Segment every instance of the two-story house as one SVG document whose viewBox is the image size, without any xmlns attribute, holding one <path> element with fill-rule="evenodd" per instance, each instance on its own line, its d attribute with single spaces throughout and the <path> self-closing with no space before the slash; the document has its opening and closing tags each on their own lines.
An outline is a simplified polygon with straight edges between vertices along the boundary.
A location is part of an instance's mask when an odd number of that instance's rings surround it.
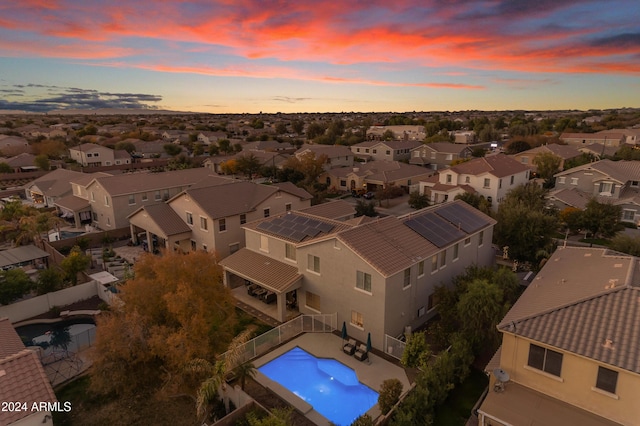
<svg viewBox="0 0 640 426">
<path fill-rule="evenodd" d="M 528 182 L 530 175 L 530 168 L 510 157 L 503 154 L 499 154 L 478 158 L 476 158 L 440 171 L 437 184 L 431 181 L 420 181 L 420 193 L 429 195 L 432 203 L 451 201 L 449 195 L 455 186 L 465 186 L 473 189 L 478 194 L 483 196 L 492 203 L 493 209 L 497 208 L 504 197 L 511 189 Z"/>
<path fill-rule="evenodd" d="M 472 158 L 472 148 L 462 144 L 457 144 L 446 142 L 433 142 L 435 143 L 423 144 L 411 150 L 409 163 L 421 166 L 427 166 L 434 170 L 440 170 L 449 166 L 456 160 Z"/>
<path fill-rule="evenodd" d="M 582 153 L 576 146 L 555 144 L 547 144 L 524 151 L 513 155 L 514 158 L 525 166 L 529 166 L 533 172 L 538 171 L 534 161 L 537 156 L 546 153 L 554 155 L 560 159 L 560 165 L 559 169 L 563 171 L 565 161 L 580 157 Z"/>
<path fill-rule="evenodd" d="M 215 252 L 222 258 L 237 251 L 245 246 L 245 235 L 242 227 L 249 222 L 290 211 L 309 207 L 312 196 L 307 192 L 288 182 L 269 185 L 217 177 L 210 177 L 188 188 L 166 202 L 166 206 L 143 206 L 128 216 L 132 232 L 132 238 L 135 242 L 142 230 L 145 234 L 144 240 L 149 247 L 155 246 L 185 252 L 199 250 Z"/>
<path fill-rule="evenodd" d="M 600 202 L 608 202 L 622 207 L 622 221 L 638 223 L 640 216 L 640 161 L 620 161 L 602 160 L 566 170 L 555 175 L 556 179 L 555 189 L 548 195 L 548 199 L 551 204 L 560 209 L 571 207 L 583 209 L 589 200 L 594 197 Z"/>
<path fill-rule="evenodd" d="M 373 161 L 366 163 L 361 163 L 354 167 L 335 168 L 327 171 L 319 177 L 320 182 L 327 183 L 328 187 L 343 191 L 350 191 L 359 190 L 374 191 L 381 187 L 385 187 L 388 185 L 395 185 L 403 188 L 408 192 L 411 187 L 422 180 L 426 179 L 434 174 L 434 172 L 423 167 L 411 165 L 396 161 L 382 161 Z"/>
<path fill-rule="evenodd" d="M 560 140 L 570 145 L 579 145 L 598 144 L 606 146 L 618 147 L 626 141 L 625 133 L 604 131 L 603 132 L 591 133 L 562 133 L 560 136 Z"/>
<path fill-rule="evenodd" d="M 351 146 L 351 150 L 356 157 L 367 161 L 372 160 L 402 161 L 410 159 L 410 151 L 422 145 L 421 142 L 414 140 L 405 140 L 377 141 L 365 141 Z"/>
<path fill-rule="evenodd" d="M 303 158 L 306 155 L 314 155 L 316 159 L 317 159 L 323 156 L 326 157 L 325 170 L 341 167 L 351 167 L 354 163 L 354 155 L 348 147 L 339 145 L 327 145 L 305 144 L 293 154 L 299 159 Z"/>
<path fill-rule="evenodd" d="M 25 190 L 26 199 L 32 202 L 37 206 L 42 207 L 54 207 L 56 201 L 72 193 L 72 187 L 70 181 L 83 175 L 83 173 L 60 168 L 50 172 L 26 185 Z"/>
<path fill-rule="evenodd" d="M 638 258 L 603 249 L 567 247 L 559 247 L 497 327 L 502 334 L 502 347 L 486 368 L 491 375 L 489 391 L 478 411 L 479 425 L 545 425 L 550 426 L 579 425 L 583 426 L 638 425 L 639 408 L 636 398 L 640 393 L 640 354 L 637 337 L 640 333 L 640 311 L 637 304 L 640 297 L 639 262 Z"/>
<path fill-rule="evenodd" d="M 78 146 L 70 148 L 69 149 L 70 158 L 74 160 L 85 167 L 93 167 L 108 166 L 131 163 L 131 156 L 124 150 L 114 151 L 113 149 L 96 144 L 90 143 L 85 143 Z"/>
<path fill-rule="evenodd" d="M 420 125 L 391 125 L 387 126 L 372 126 L 367 130 L 366 135 L 368 140 L 381 140 L 386 132 L 391 132 L 396 140 L 410 140 L 422 142 L 426 137 L 425 127 Z"/>
<path fill-rule="evenodd" d="M 408 327 L 418 327 L 435 314 L 434 290 L 436 286 L 448 283 L 470 265 L 491 265 L 494 257 L 491 242 L 495 221 L 460 200 L 449 204 L 427 208 L 403 217 L 390 216 L 355 224 L 351 220 L 344 222 L 300 212 L 291 212 L 249 223 L 245 227 L 246 248 L 240 250 L 220 262 L 224 269 L 224 280 L 237 297 L 250 303 L 249 292 L 261 294 L 277 308 L 271 313 L 280 322 L 288 318 L 287 307 L 301 313 L 337 313 L 338 323 L 347 323 L 349 335 L 364 342 L 370 332 L 373 347 L 386 351 L 384 335 L 399 336 Z M 258 310 L 267 304 L 256 301 Z"/>
<path fill-rule="evenodd" d="M 142 206 L 152 204 L 165 202 L 192 185 L 203 180 L 213 173 L 207 168 L 196 168 L 157 173 L 145 173 L 125 174 L 96 178 L 87 184 L 86 191 L 92 214 L 92 225 L 103 230 L 117 229 L 129 226 L 128 216 Z"/>
</svg>

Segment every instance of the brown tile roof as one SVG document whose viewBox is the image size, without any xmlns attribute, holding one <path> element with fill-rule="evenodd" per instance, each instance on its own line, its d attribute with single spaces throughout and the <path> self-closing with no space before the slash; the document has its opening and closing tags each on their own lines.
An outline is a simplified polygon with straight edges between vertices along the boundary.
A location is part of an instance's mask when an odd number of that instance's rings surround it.
<svg viewBox="0 0 640 426">
<path fill-rule="evenodd" d="M 353 153 L 348 147 L 340 145 L 308 145 L 304 144 L 300 149 L 295 152 L 296 157 L 297 156 L 304 153 L 308 151 L 313 152 L 317 156 L 323 155 L 327 155 L 329 159 L 337 157 L 344 157 L 353 156 Z"/>
<path fill-rule="evenodd" d="M 306 191 L 302 192 L 296 187 L 288 185 L 283 185 L 283 189 L 276 185 L 264 185 L 246 181 L 233 181 L 230 183 L 205 187 L 191 188 L 186 191 L 187 196 L 191 197 L 212 219 L 228 217 L 252 211 L 256 208 L 257 205 L 276 193 L 280 190 L 287 192 L 296 192 L 292 195 L 304 196 L 307 200 L 310 196 Z"/>
<path fill-rule="evenodd" d="M 345 217 L 355 215 L 356 211 L 354 205 L 343 200 L 335 200 L 298 210 L 301 212 L 320 217 L 330 219 L 339 220 Z"/>
<path fill-rule="evenodd" d="M 71 211 L 76 212 L 90 207 L 89 201 L 71 194 L 57 200 L 56 200 L 54 204 L 61 207 Z"/>
<path fill-rule="evenodd" d="M 291 286 L 303 277 L 298 273 L 298 267 L 281 262 L 264 255 L 257 253 L 246 248 L 242 248 L 237 252 L 227 257 L 219 262 L 221 266 L 237 275 L 256 283 L 268 289 L 277 293 L 288 291 Z"/>
<path fill-rule="evenodd" d="M 156 173 L 145 173 L 127 174 L 97 178 L 97 182 L 112 196 L 116 196 L 147 191 L 151 191 L 182 186 L 189 186 L 204 179 L 208 176 L 215 174 L 205 167 Z"/>
<path fill-rule="evenodd" d="M 0 424 L 8 425 L 33 414 L 31 407 L 33 403 L 48 402 L 53 402 L 57 401 L 56 397 L 50 384 L 48 378 L 36 353 L 28 349 L 23 350 L 0 360 L 0 401 L 15 401 L 27 403 L 28 411 L 0 411 Z"/>
<path fill-rule="evenodd" d="M 145 215 L 157 225 L 164 233 L 164 237 L 175 235 L 187 232 L 191 232 L 191 229 L 177 213 L 171 208 L 169 204 L 163 203 L 158 203 L 145 206 L 137 210 L 127 217 L 131 220 L 136 216 L 143 216 Z"/>
<path fill-rule="evenodd" d="M 618 254 L 607 249 L 568 247 L 558 248 L 527 289 L 498 326 L 502 331 L 512 333 L 636 373 L 640 373 L 640 314 L 639 259 L 631 256 Z"/>
<path fill-rule="evenodd" d="M 513 158 L 503 154 L 499 154 L 473 159 L 468 161 L 451 167 L 452 170 L 459 174 L 467 174 L 476 176 L 487 173 L 497 177 L 504 177 L 523 172 L 530 169 Z"/>
<path fill-rule="evenodd" d="M 84 175 L 83 173 L 65 169 L 56 169 L 33 181 L 28 187 L 36 186 L 46 196 L 57 197 L 71 191 L 71 186 L 70 181 Z"/>
<path fill-rule="evenodd" d="M 7 317 L 0 318 L 0 359 L 2 359 L 19 352 L 26 348 L 15 330 L 12 324 Z"/>
<path fill-rule="evenodd" d="M 343 231 L 338 234 L 338 239 L 350 248 L 384 276 L 389 277 L 413 265 L 422 260 L 426 260 L 442 250 L 407 226 L 403 220 L 436 211 L 449 205 L 456 203 L 475 215 L 486 220 L 488 226 L 493 226 L 496 221 L 461 201 L 457 200 L 450 203 L 441 204 L 422 210 L 409 216 L 398 218 L 390 216 Z M 451 242 L 450 246 L 465 239 L 468 235 L 463 232 L 463 236 Z"/>
<path fill-rule="evenodd" d="M 569 159 L 580 156 L 581 152 L 574 146 L 570 145 L 549 144 L 536 147 L 518 154 L 524 154 L 531 153 L 536 154 L 538 153 L 549 152 L 563 159 Z"/>
<path fill-rule="evenodd" d="M 70 182 L 78 185 L 85 186 L 89 184 L 92 180 L 97 178 L 104 177 L 112 176 L 112 174 L 103 172 L 97 172 L 95 173 L 84 173 L 70 180 Z"/>
<path fill-rule="evenodd" d="M 556 200 L 561 202 L 566 205 L 580 209 L 584 209 L 591 196 L 573 188 L 563 188 L 552 192 L 548 194 L 548 199 L 552 200 Z"/>
<path fill-rule="evenodd" d="M 297 186 L 290 182 L 278 182 L 271 185 L 278 188 L 282 191 L 298 197 L 303 200 L 307 200 L 313 198 L 311 194 L 304 189 Z"/>
<path fill-rule="evenodd" d="M 470 149 L 466 145 L 462 144 L 457 144 L 446 142 L 434 142 L 432 143 L 424 144 L 425 147 L 434 151 L 441 153 L 446 153 L 459 154 L 465 150 Z M 417 148 L 420 149 L 421 147 Z"/>
</svg>

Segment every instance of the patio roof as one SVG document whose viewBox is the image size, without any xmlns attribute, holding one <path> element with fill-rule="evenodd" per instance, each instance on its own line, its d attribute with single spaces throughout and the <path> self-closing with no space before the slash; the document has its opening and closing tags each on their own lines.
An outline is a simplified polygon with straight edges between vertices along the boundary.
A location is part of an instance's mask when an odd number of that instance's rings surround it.
<svg viewBox="0 0 640 426">
<path fill-rule="evenodd" d="M 244 248 L 219 262 L 226 270 L 245 279 L 249 280 L 263 287 L 276 293 L 280 293 L 287 292 L 300 287 L 302 275 L 298 273 L 298 268 Z"/>
<path fill-rule="evenodd" d="M 26 246 L 22 246 L 6 250 L 0 252 L 0 267 L 4 267 L 23 263 L 39 259 L 48 257 L 50 254 L 33 245 L 28 245 Z"/>
<path fill-rule="evenodd" d="M 479 413 L 495 418 L 504 423 L 514 425 L 540 425 L 553 426 L 570 425 L 593 426 L 613 426 L 619 424 L 582 409 L 538 392 L 514 382 L 507 382 L 503 392 L 497 392 L 489 391 L 485 400 L 480 408 Z"/>
</svg>

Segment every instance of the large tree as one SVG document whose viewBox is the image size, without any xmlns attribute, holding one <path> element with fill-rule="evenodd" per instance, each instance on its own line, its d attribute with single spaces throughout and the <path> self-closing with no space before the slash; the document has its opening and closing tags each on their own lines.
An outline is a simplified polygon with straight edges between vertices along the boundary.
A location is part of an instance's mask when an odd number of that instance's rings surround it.
<svg viewBox="0 0 640 426">
<path fill-rule="evenodd" d="M 134 266 L 134 278 L 121 285 L 123 305 L 98 318 L 96 347 L 93 366 L 92 383 L 94 389 L 103 392 L 132 392 L 140 388 L 159 385 L 164 381 L 169 384 L 182 383 L 185 367 L 195 359 L 205 359 L 213 364 L 217 355 L 225 351 L 232 338 L 236 321 L 233 296 L 222 283 L 221 270 L 214 255 L 206 252 L 196 252 L 185 255 L 168 252 L 162 256 L 144 255 Z"/>
<path fill-rule="evenodd" d="M 78 274 L 86 270 L 91 265 L 91 257 L 83 253 L 79 246 L 74 246 L 67 257 L 60 262 L 60 266 L 65 273 L 68 280 L 75 286 L 78 282 Z"/>
<path fill-rule="evenodd" d="M 545 152 L 537 155 L 534 157 L 533 162 L 537 169 L 537 174 L 540 178 L 544 178 L 550 188 L 553 181 L 553 176 L 560 171 L 562 160 L 559 156 L 549 152 Z"/>
<path fill-rule="evenodd" d="M 617 206 L 609 203 L 600 203 L 595 198 L 591 198 L 587 203 L 583 212 L 581 221 L 583 228 L 589 231 L 595 236 L 612 237 L 618 230 L 622 210 L 621 206 Z"/>
<path fill-rule="evenodd" d="M 236 171 L 245 174 L 248 178 L 252 178 L 253 175 L 258 172 L 261 166 L 260 160 L 254 153 L 249 153 L 244 155 L 239 155 L 236 159 Z"/>
<path fill-rule="evenodd" d="M 546 191 L 533 184 L 526 184 L 511 190 L 500 204 L 496 217 L 497 221 L 495 228 L 495 241 L 499 247 L 508 247 L 508 254 L 510 259 L 521 261 L 535 262 L 539 260 L 539 254 L 544 251 L 548 252 L 552 244 L 552 237 L 557 227 L 558 220 L 545 208 L 546 204 L 544 196 Z"/>
</svg>

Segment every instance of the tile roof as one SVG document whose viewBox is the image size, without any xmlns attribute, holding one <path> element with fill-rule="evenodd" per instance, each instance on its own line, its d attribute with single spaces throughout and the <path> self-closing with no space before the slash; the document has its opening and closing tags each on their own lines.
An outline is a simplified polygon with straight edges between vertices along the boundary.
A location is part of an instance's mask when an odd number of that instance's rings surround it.
<svg viewBox="0 0 640 426">
<path fill-rule="evenodd" d="M 517 334 L 536 341 L 640 374 L 640 286 L 640 267 L 638 258 L 621 254 L 605 249 L 567 247 L 558 248 L 533 281 L 497 327 L 503 331 Z"/>
<path fill-rule="evenodd" d="M 298 197 L 303 200 L 307 200 L 313 198 L 313 197 L 309 192 L 302 188 L 301 188 L 290 182 L 278 182 L 270 185 L 277 187 L 282 191 Z"/>
<path fill-rule="evenodd" d="M 117 175 L 97 178 L 97 182 L 112 196 L 116 196 L 147 191 L 160 190 L 168 188 L 183 186 L 189 186 L 204 179 L 208 176 L 215 174 L 205 167 L 156 173 L 141 173 Z"/>
<path fill-rule="evenodd" d="M 303 277 L 298 272 L 298 267 L 281 262 L 243 247 L 242 249 L 218 262 L 221 266 L 237 275 L 256 283 L 274 292 L 281 293 L 289 290 L 294 283 Z"/>
<path fill-rule="evenodd" d="M 348 216 L 352 217 L 356 213 L 354 205 L 343 200 L 335 200 L 309 207 L 298 211 L 324 218 L 338 220 Z"/>
<path fill-rule="evenodd" d="M 65 169 L 56 169 L 35 180 L 28 185 L 29 188 L 35 186 L 42 191 L 45 196 L 57 197 L 71 191 L 71 186 L 70 181 L 79 177 L 83 176 L 83 173 Z"/>
<path fill-rule="evenodd" d="M 323 155 L 327 155 L 328 158 L 342 157 L 346 157 L 353 156 L 353 153 L 348 147 L 340 145 L 311 145 L 305 144 L 299 149 L 295 153 L 296 157 L 297 156 L 304 153 L 308 151 L 313 152 L 316 156 Z"/>
<path fill-rule="evenodd" d="M 556 174 L 555 176 L 569 176 L 577 171 L 588 170 L 595 170 L 623 184 L 629 181 L 640 181 L 640 161 L 625 161 L 627 160 L 615 161 L 605 159 L 572 168 Z M 594 176 L 593 181 L 598 181 L 604 179 L 600 176 Z"/>
<path fill-rule="evenodd" d="M 473 159 L 451 167 L 450 169 L 459 174 L 466 174 L 478 176 L 487 173 L 500 178 L 523 172 L 530 169 L 513 158 L 501 153 L 501 154 L 494 155 Z"/>
<path fill-rule="evenodd" d="M 191 232 L 191 228 L 184 221 L 170 206 L 169 204 L 163 203 L 158 203 L 145 206 L 137 210 L 127 217 L 131 220 L 135 216 L 146 215 L 151 220 L 164 232 L 164 237 L 175 235 L 187 232 Z"/>
<path fill-rule="evenodd" d="M 534 153 L 535 154 L 545 152 L 549 152 L 563 159 L 568 159 L 580 156 L 581 152 L 574 146 L 570 145 L 550 144 L 547 144 L 519 153 L 520 154 Z"/>
<path fill-rule="evenodd" d="M 0 268 L 32 261 L 49 257 L 49 253 L 33 245 L 26 245 L 0 251 Z"/>
<path fill-rule="evenodd" d="M 451 153 L 460 154 L 462 151 L 470 149 L 466 145 L 462 144 L 456 144 L 448 142 L 431 142 L 433 143 L 424 144 L 424 148 L 425 147 L 434 151 L 442 153 Z M 420 149 L 421 147 L 416 148 Z"/>
<path fill-rule="evenodd" d="M 55 205 L 68 210 L 75 212 L 85 209 L 90 207 L 89 201 L 80 197 L 71 194 L 59 199 L 54 202 Z"/>
<path fill-rule="evenodd" d="M 7 318 L 1 318 L 0 323 L 0 401 L 26 402 L 29 409 L 34 402 L 53 402 L 57 401 L 49 380 L 36 353 L 30 349 L 26 349 L 12 325 Z M 23 411 L 2 411 L 0 413 L 0 425 L 11 424 L 32 414 L 31 410 Z"/>
<path fill-rule="evenodd" d="M 112 174 L 104 172 L 98 172 L 94 173 L 84 173 L 70 180 L 71 183 L 77 184 L 81 186 L 85 186 L 89 184 L 92 180 L 97 178 L 104 177 L 112 176 Z"/>
<path fill-rule="evenodd" d="M 7 317 L 0 318 L 0 360 L 19 352 L 26 348 L 25 347 L 22 341 Z"/>
<path fill-rule="evenodd" d="M 246 181 L 233 181 L 230 183 L 206 187 L 190 188 L 185 193 L 198 204 L 212 219 L 228 217 L 248 212 L 254 210 L 258 204 L 270 197 L 280 190 L 287 191 L 275 185 L 264 185 Z M 285 185 L 284 188 L 291 189 L 289 186 Z"/>
<path fill-rule="evenodd" d="M 487 227 L 495 225 L 495 221 L 462 201 L 457 200 L 450 203 L 440 204 L 430 208 L 421 210 L 408 216 L 398 218 L 390 216 L 360 225 L 351 229 L 343 231 L 338 234 L 338 239 L 350 248 L 384 276 L 388 277 L 405 269 L 422 260 L 428 259 L 442 250 L 404 224 L 404 219 L 413 218 L 423 214 L 427 214 L 455 203 L 477 216 L 487 220 Z M 452 245 L 467 238 L 467 234 L 461 231 L 464 235 L 448 244 Z"/>
</svg>

